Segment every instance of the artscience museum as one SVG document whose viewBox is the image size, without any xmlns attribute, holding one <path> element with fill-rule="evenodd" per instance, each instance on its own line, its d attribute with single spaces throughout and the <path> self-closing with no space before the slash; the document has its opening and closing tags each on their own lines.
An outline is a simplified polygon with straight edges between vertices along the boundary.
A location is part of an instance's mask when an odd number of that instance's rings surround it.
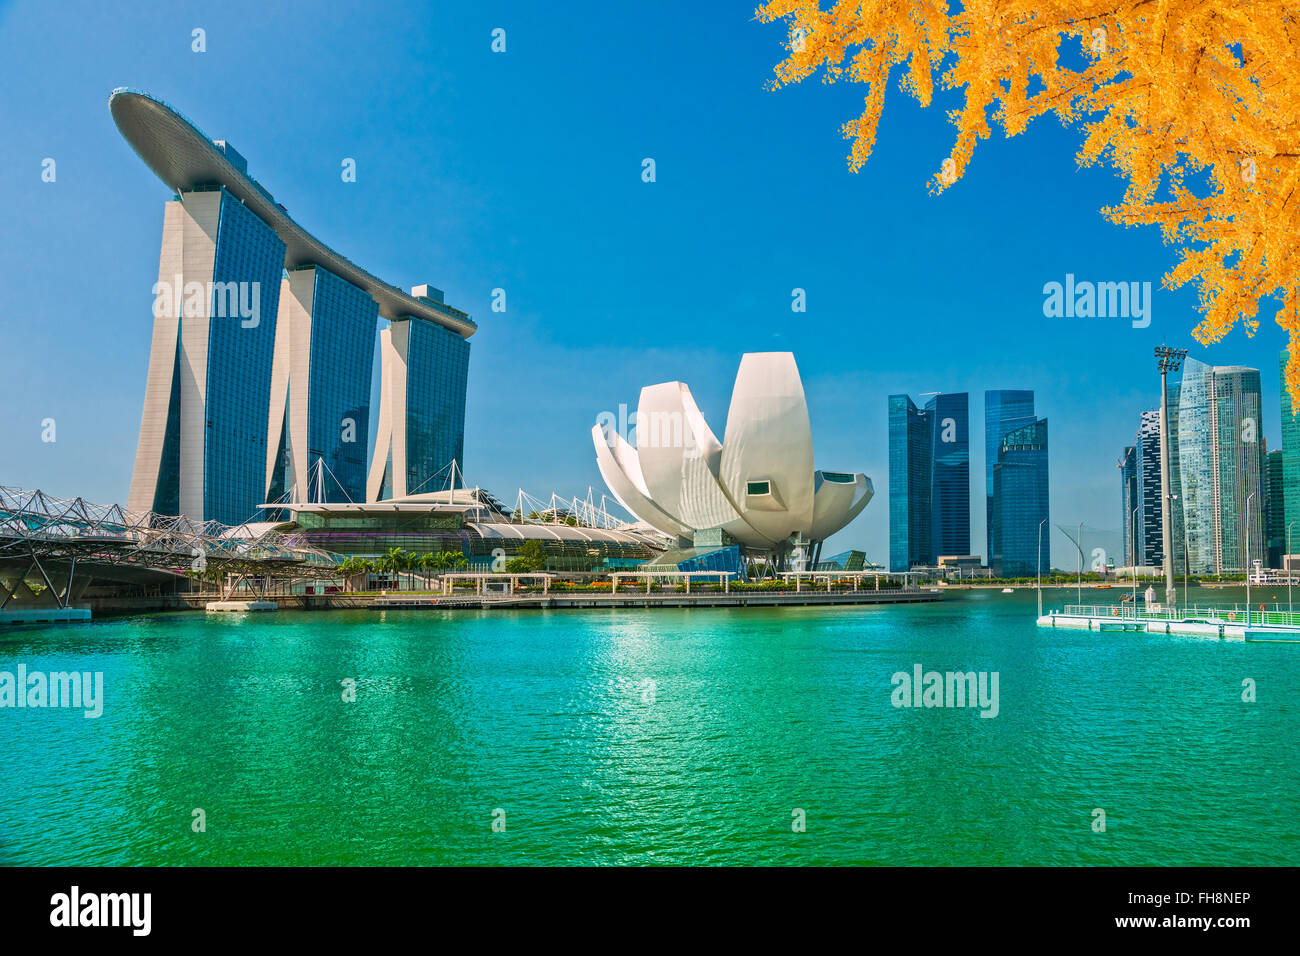
<svg viewBox="0 0 1300 956">
<path fill-rule="evenodd" d="M 601 474 L 617 501 L 633 515 L 675 541 L 680 564 L 726 548 L 745 558 L 761 558 L 786 571 L 815 568 L 823 541 L 849 524 L 874 496 L 871 480 L 863 474 L 815 469 L 809 413 L 800 376 L 792 352 L 745 353 L 736 378 L 722 441 L 709 427 L 685 382 L 666 382 L 641 389 L 633 434 L 625 438 L 609 415 L 593 425 L 592 437 Z"/>
</svg>

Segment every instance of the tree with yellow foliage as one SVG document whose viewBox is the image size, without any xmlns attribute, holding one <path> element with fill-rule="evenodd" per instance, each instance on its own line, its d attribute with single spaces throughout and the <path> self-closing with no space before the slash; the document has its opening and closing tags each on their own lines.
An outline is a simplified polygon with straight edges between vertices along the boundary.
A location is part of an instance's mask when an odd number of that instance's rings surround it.
<svg viewBox="0 0 1300 956">
<path fill-rule="evenodd" d="M 1061 2 L 966 0 L 957 13 L 943 0 L 838 0 L 823 10 L 818 0 L 770 0 L 755 12 L 760 22 L 786 21 L 788 57 L 775 67 L 774 89 L 820 73 L 824 82 L 851 81 L 866 84 L 865 109 L 841 130 L 852 142 L 848 165 L 856 172 L 871 155 L 891 73 L 899 67 L 901 87 L 928 107 L 936 84 L 965 91 L 962 106 L 948 113 L 957 130 L 954 147 L 935 173 L 929 188 L 939 194 L 964 174 L 978 140 L 991 136 L 990 121 L 1012 136 L 1023 132 L 1032 118 L 1050 112 L 1083 132 L 1079 164 L 1108 163 L 1128 182 L 1122 203 L 1101 212 L 1122 225 L 1158 225 L 1166 242 L 1178 247 L 1179 262 L 1163 278 L 1167 289 L 1198 283 L 1202 320 L 1192 334 L 1204 345 L 1219 340 L 1239 322 L 1253 336 L 1261 298 L 1280 299 L 1277 322 L 1291 334 L 1287 386 L 1300 409 L 1300 297 L 1297 250 L 1300 233 L 1300 200 L 1294 196 L 1300 171 L 1300 4 L 1249 0 L 1068 0 Z"/>
</svg>

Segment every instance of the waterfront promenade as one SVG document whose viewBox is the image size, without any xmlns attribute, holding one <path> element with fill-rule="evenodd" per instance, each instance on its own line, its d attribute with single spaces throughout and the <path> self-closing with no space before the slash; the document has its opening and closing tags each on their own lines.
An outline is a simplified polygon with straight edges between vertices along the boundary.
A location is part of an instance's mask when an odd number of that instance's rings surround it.
<svg viewBox="0 0 1300 956">
<path fill-rule="evenodd" d="M 336 609 L 410 610 L 487 609 L 505 610 L 534 609 L 773 607 L 807 607 L 924 603 L 944 600 L 940 589 L 910 589 L 803 591 L 787 590 L 733 590 L 729 592 L 698 591 L 689 593 L 671 590 L 611 592 L 495 592 L 479 593 L 467 591 L 448 594 L 429 592 L 387 593 L 367 592 L 318 595 L 269 595 L 262 599 L 283 609 L 325 610 Z M 213 597 L 195 594 L 186 598 L 191 607 L 202 610 Z"/>
</svg>

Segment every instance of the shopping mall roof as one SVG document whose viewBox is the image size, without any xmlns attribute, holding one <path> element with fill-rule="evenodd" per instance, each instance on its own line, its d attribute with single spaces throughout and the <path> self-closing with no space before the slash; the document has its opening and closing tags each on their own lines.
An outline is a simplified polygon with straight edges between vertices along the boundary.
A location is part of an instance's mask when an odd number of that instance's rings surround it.
<svg viewBox="0 0 1300 956">
<path fill-rule="evenodd" d="M 472 528 L 485 540 L 496 538 L 501 539 L 526 540 L 530 539 L 578 542 L 618 542 L 632 544 L 646 544 L 644 536 L 617 530 L 568 525 L 560 523 L 503 523 L 469 522 L 468 527 Z"/>
</svg>

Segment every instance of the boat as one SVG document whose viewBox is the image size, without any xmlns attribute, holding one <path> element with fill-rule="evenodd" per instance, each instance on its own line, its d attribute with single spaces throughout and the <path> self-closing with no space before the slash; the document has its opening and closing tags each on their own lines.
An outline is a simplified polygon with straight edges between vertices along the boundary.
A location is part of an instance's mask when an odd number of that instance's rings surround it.
<svg viewBox="0 0 1300 956">
<path fill-rule="evenodd" d="M 1004 587 L 1000 593 L 1013 593 L 1015 589 L 1008 587 Z"/>
</svg>

